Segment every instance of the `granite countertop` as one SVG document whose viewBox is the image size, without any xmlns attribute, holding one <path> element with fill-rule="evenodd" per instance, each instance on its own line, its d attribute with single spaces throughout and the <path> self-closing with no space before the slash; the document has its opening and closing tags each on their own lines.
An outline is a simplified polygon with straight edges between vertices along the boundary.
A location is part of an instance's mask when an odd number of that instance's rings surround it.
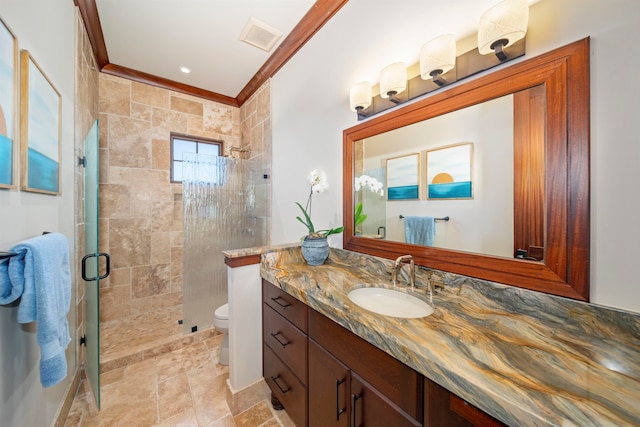
<svg viewBox="0 0 640 427">
<path fill-rule="evenodd" d="M 482 410 L 512 426 L 615 426 L 640 425 L 640 315 L 453 274 L 417 269 L 417 285 L 424 287 L 428 278 L 445 286 L 431 300 L 435 312 L 427 318 L 403 319 L 374 314 L 352 303 L 347 296 L 350 290 L 364 286 L 391 286 L 389 271 L 393 261 L 332 248 L 327 262 L 323 266 L 309 267 L 301 257 L 300 248 L 284 248 L 262 254 L 261 276 L 311 307 Z M 418 289 L 417 293 L 428 302 L 426 289 Z M 401 279 L 406 284 L 408 267 L 403 267 Z"/>
</svg>

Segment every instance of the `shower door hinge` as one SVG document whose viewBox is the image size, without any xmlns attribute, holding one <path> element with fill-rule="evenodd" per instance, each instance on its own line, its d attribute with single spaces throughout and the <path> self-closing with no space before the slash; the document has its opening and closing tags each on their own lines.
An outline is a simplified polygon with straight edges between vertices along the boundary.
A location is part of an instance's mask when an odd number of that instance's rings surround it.
<svg viewBox="0 0 640 427">
<path fill-rule="evenodd" d="M 86 157 L 84 156 L 80 157 L 78 157 L 78 165 L 81 166 L 86 167 Z"/>
<path fill-rule="evenodd" d="M 85 346 L 86 346 L 86 336 L 84 335 L 80 337 L 80 345 Z"/>
</svg>

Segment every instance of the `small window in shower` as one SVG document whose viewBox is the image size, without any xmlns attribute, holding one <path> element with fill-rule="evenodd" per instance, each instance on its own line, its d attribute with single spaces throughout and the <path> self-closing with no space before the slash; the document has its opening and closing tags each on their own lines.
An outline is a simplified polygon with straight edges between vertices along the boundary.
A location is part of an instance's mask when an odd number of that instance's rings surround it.
<svg viewBox="0 0 640 427">
<path fill-rule="evenodd" d="M 223 151 L 223 141 L 199 137 L 194 137 L 175 133 L 171 133 L 171 182 L 176 183 L 181 183 L 183 179 L 183 153 L 193 153 L 204 154 L 213 156 L 222 155 Z"/>
</svg>

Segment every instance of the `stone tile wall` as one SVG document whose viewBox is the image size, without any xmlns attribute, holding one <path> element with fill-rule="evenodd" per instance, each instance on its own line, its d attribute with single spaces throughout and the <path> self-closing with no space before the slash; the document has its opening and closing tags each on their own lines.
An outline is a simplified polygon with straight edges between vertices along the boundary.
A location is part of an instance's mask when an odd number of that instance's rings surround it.
<svg viewBox="0 0 640 427">
<path fill-rule="evenodd" d="M 233 157 L 254 158 L 258 160 L 265 174 L 270 174 L 271 153 L 270 106 L 269 83 L 265 84 L 241 109 L 104 74 L 100 74 L 100 221 L 102 250 L 110 252 L 112 261 L 112 272 L 110 278 L 101 282 L 101 321 L 108 321 L 182 303 L 182 184 L 170 184 L 170 133 L 174 132 L 223 140 L 226 155 L 232 146 L 250 149 L 248 153 L 235 153 Z M 268 225 L 270 206 L 265 214 Z"/>
<path fill-rule="evenodd" d="M 244 154 L 245 158 L 249 158 L 256 161 L 264 178 L 263 184 L 256 190 L 257 204 L 265 208 L 261 224 L 264 228 L 266 238 L 265 245 L 270 244 L 271 216 L 271 156 L 272 146 L 271 113 L 270 82 L 269 80 L 240 107 L 242 137 L 242 147 L 250 151 Z"/>
</svg>

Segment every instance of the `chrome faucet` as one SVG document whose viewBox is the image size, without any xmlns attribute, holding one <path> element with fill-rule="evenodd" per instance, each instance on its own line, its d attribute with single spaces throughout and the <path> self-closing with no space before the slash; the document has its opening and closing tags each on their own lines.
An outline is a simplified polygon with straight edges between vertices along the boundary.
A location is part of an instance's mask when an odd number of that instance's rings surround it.
<svg viewBox="0 0 640 427">
<path fill-rule="evenodd" d="M 395 261 L 394 266 L 392 272 L 392 283 L 395 288 L 398 283 L 398 274 L 402 266 L 403 262 L 409 261 L 410 267 L 410 280 L 411 290 L 414 291 L 415 285 L 415 264 L 412 255 L 404 255 L 399 257 Z"/>
</svg>

